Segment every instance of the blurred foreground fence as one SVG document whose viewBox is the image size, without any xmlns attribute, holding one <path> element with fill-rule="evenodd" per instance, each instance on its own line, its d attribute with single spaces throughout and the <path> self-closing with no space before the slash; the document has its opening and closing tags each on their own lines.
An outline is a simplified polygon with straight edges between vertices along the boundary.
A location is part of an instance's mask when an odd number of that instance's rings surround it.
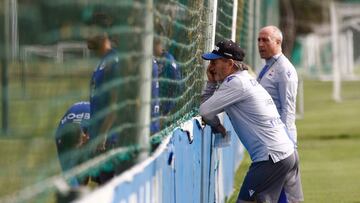
<svg viewBox="0 0 360 203">
<path fill-rule="evenodd" d="M 233 184 L 235 172 L 244 157 L 244 148 L 231 125 L 230 121 L 227 116 L 224 116 L 223 123 L 225 127 L 231 134 L 231 141 L 228 146 L 220 148 L 216 147 L 215 135 L 212 132 L 209 126 L 204 127 L 200 123 L 198 117 L 193 118 L 174 130 L 161 144 L 151 156 L 110 181 L 103 186 L 98 188 L 90 193 L 86 192 L 79 192 L 73 196 L 68 196 L 71 191 L 64 184 L 62 177 L 56 176 L 50 178 L 40 184 L 34 185 L 25 189 L 14 195 L 1 199 L 1 201 L 8 202 L 40 202 L 45 200 L 42 193 L 49 190 L 54 186 L 50 183 L 55 183 L 57 190 L 57 197 L 65 197 L 70 199 L 66 200 L 59 198 L 60 202 L 70 202 L 70 200 L 83 203 L 95 203 L 99 202 L 106 203 L 116 202 L 125 203 L 139 203 L 206 202 L 225 202 L 229 198 L 233 191 Z M 75 170 L 80 170 L 89 163 L 78 166 Z M 58 201 L 45 196 L 47 202 Z"/>
<path fill-rule="evenodd" d="M 202 194 L 209 193 L 208 190 L 214 190 L 219 196 L 228 195 L 231 189 L 232 173 L 220 173 L 204 179 L 204 173 L 211 173 L 210 165 L 215 170 L 232 170 L 234 166 L 221 168 L 223 162 L 213 157 L 227 156 L 227 149 L 219 150 L 210 147 L 211 140 L 209 131 L 203 137 L 207 143 L 195 132 L 193 144 L 186 144 L 182 133 L 178 130 L 169 138 L 175 128 L 197 115 L 201 91 L 204 81 L 204 62 L 201 58 L 202 53 L 212 50 L 215 43 L 222 38 L 232 39 L 240 44 L 246 51 L 245 62 L 258 71 L 262 67 L 256 44 L 256 34 L 260 27 L 269 24 L 277 25 L 279 20 L 278 0 L 191 0 L 92 0 L 82 1 L 60 0 L 0 0 L 0 27 L 4 27 L 4 32 L 0 32 L 1 78 L 7 78 L 1 81 L 1 114 L 0 161 L 0 181 L 8 184 L 0 184 L 0 197 L 15 197 L 20 202 L 54 202 L 58 179 L 68 181 L 75 177 L 96 174 L 101 170 L 113 169 L 116 164 L 137 160 L 133 152 L 139 150 L 138 143 L 149 144 L 155 149 L 157 145 L 176 147 L 177 150 L 201 150 L 194 147 L 196 143 L 205 143 L 202 147 L 202 151 L 192 151 L 200 156 L 199 163 L 190 158 L 186 166 L 179 162 L 176 169 L 167 169 L 169 174 L 175 177 L 178 185 L 173 182 L 162 182 L 164 188 L 189 188 L 188 183 L 181 185 L 179 180 L 189 178 L 185 167 L 199 168 L 191 182 L 199 179 L 208 181 L 211 187 L 199 182 Z M 89 100 L 91 76 L 100 59 L 87 50 L 86 39 L 101 29 L 111 36 L 113 45 L 117 50 L 121 73 L 111 85 L 120 96 L 116 102 L 117 118 L 109 132 L 116 132 L 123 143 L 103 154 L 88 160 L 81 170 L 62 173 L 56 151 L 54 135 L 61 118 L 69 107 L 76 102 Z M 150 122 L 140 123 L 141 118 L 150 119 L 150 113 L 141 114 L 139 109 L 155 101 L 160 103 L 160 116 L 151 117 L 151 121 L 160 123 L 160 130 L 149 136 L 138 132 L 149 130 Z M 144 90 L 143 85 L 150 81 L 160 86 L 158 95 L 154 94 L 151 99 L 143 100 L 140 92 Z M 151 62 L 154 58 L 165 63 L 158 70 L 159 75 L 147 75 L 146 79 L 140 77 L 143 70 L 153 70 Z M 155 41 L 160 41 L 166 51 L 174 57 L 156 57 L 153 45 Z M 95 151 L 93 145 L 80 150 L 74 149 L 68 159 L 84 156 Z M 98 13 L 112 16 L 102 27 L 93 22 Z M 165 66 L 174 67 L 180 72 L 180 78 L 175 78 L 163 70 Z M 179 191 L 171 198 L 195 198 Z M 161 163 L 163 169 L 168 165 L 158 160 L 146 166 L 150 168 Z M 100 116 L 105 116 L 114 110 L 109 105 Z M 167 149 L 163 153 L 158 152 L 159 159 L 169 156 Z M 165 104 L 173 104 L 169 111 L 161 112 Z M 183 156 L 179 152 L 174 152 L 176 156 L 175 163 Z M 216 187 L 212 181 L 224 181 L 228 183 L 219 182 Z M 206 143 L 209 145 L 204 152 Z M 94 118 L 92 123 L 98 122 Z"/>
<path fill-rule="evenodd" d="M 244 149 L 236 135 L 227 117 L 224 122 L 225 126 L 231 133 L 231 145 L 223 148 L 214 148 L 214 135 L 208 126 L 203 129 L 197 119 L 193 119 L 185 123 L 182 127 L 175 130 L 171 136 L 167 137 L 153 155 L 143 162 L 135 166 L 121 175 L 115 178 L 109 183 L 90 194 L 87 194 L 76 202 L 85 203 L 96 203 L 100 201 L 104 203 L 120 202 L 121 203 L 156 203 L 194 202 L 213 202 L 222 203 L 233 193 L 233 183 L 235 172 L 243 157 L 244 153 Z"/>
</svg>

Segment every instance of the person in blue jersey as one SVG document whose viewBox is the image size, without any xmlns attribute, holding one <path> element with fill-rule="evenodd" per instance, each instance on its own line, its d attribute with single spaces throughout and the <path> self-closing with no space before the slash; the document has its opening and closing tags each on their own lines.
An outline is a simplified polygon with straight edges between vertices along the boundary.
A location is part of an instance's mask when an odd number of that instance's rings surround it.
<svg viewBox="0 0 360 203">
<path fill-rule="evenodd" d="M 210 61 L 207 71 L 208 80 L 202 94 L 202 99 L 199 111 L 204 121 L 226 137 L 226 131 L 224 127 L 220 122 L 217 113 L 226 112 L 238 137 L 241 141 L 249 153 L 252 162 L 242 184 L 237 201 L 238 203 L 249 202 L 277 202 L 280 194 L 285 182 L 290 178 L 297 175 L 298 165 L 294 152 L 294 144 L 288 136 L 285 127 L 280 118 L 280 116 L 270 95 L 248 72 L 247 67 L 243 62 L 245 54 L 243 50 L 234 42 L 230 40 L 224 40 L 217 43 L 214 51 L 202 55 L 202 58 Z"/>
<path fill-rule="evenodd" d="M 79 148 L 83 146 L 88 142 L 89 138 L 87 126 L 88 122 L 90 118 L 90 106 L 89 102 L 82 101 L 74 104 L 70 107 L 61 119 L 58 125 L 55 136 L 55 140 L 57 149 L 58 156 L 62 170 L 65 171 L 69 170 L 84 161 L 88 157 L 81 156 L 77 153 Z M 72 178 L 71 183 L 72 186 L 78 186 L 78 180 Z"/>
<path fill-rule="evenodd" d="M 90 138 L 92 142 L 96 142 L 98 147 L 97 150 L 100 152 L 115 146 L 118 137 L 117 133 L 110 132 L 116 126 L 117 112 L 115 109 L 119 99 L 119 86 L 116 82 L 120 79 L 120 66 L 119 55 L 116 49 L 113 48 L 112 41 L 106 30 L 112 25 L 112 20 L 110 16 L 103 12 L 98 12 L 93 15 L 94 26 L 99 28 L 87 38 L 87 45 L 89 50 L 93 52 L 96 56 L 100 58 L 97 66 L 92 75 L 90 85 L 90 109 L 91 119 L 89 128 Z"/>
<path fill-rule="evenodd" d="M 285 124 L 288 134 L 297 148 L 297 132 L 295 123 L 296 117 L 296 101 L 298 85 L 298 78 L 296 70 L 289 60 L 282 52 L 281 43 L 282 45 L 283 37 L 282 32 L 275 26 L 266 26 L 259 31 L 258 38 L 258 48 L 260 56 L 266 63 L 257 78 L 258 81 L 271 96 L 280 115 L 281 120 Z M 304 201 L 299 169 L 297 179 L 291 179 L 286 183 L 279 202 L 297 202 Z M 296 148 L 295 153 L 298 160 L 299 158 Z M 288 191 L 290 190 L 296 190 L 296 193 Z"/>
<path fill-rule="evenodd" d="M 111 25 L 112 21 L 110 16 L 103 12 L 98 12 L 93 15 L 94 26 L 96 27 L 87 39 L 87 43 L 88 49 L 98 57 L 99 57 L 99 61 L 91 77 L 90 86 L 90 114 L 91 118 L 89 124 L 89 133 L 91 145 L 93 148 L 93 156 L 100 154 L 117 147 L 121 132 L 115 130 L 119 125 L 119 115 L 120 115 L 118 106 L 124 98 L 120 98 L 121 86 L 118 81 L 121 79 L 120 72 L 120 61 L 118 51 L 113 46 L 111 38 L 107 32 Z M 94 180 L 101 185 L 107 182 L 115 175 L 117 166 L 115 166 L 110 170 L 101 170 L 98 176 Z"/>
<path fill-rule="evenodd" d="M 151 104 L 151 119 L 152 121 L 150 126 L 150 130 L 151 134 L 154 134 L 160 131 L 160 117 L 159 119 L 160 113 L 160 109 L 159 90 L 159 83 L 158 79 L 159 71 L 159 67 L 157 62 L 154 58 L 153 60 L 152 71 L 152 79 Z"/>
<path fill-rule="evenodd" d="M 184 88 L 184 86 L 181 82 L 182 77 L 180 68 L 176 62 L 174 56 L 165 50 L 162 43 L 160 39 L 154 39 L 154 53 L 159 69 L 159 78 L 164 79 L 173 80 L 171 81 L 161 81 L 159 85 L 160 85 L 160 92 L 159 97 L 165 99 L 173 99 L 181 95 Z M 161 115 L 167 115 L 175 107 L 176 101 L 162 101 L 160 107 L 161 105 Z"/>
</svg>

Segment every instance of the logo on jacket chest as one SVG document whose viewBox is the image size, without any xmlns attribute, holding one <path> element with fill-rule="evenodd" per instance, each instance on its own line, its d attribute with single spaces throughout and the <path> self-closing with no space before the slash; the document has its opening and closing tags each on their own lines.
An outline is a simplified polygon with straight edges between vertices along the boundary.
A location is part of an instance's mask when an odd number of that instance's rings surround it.
<svg viewBox="0 0 360 203">
<path fill-rule="evenodd" d="M 275 71 L 272 67 L 268 72 L 266 76 L 266 77 L 270 79 L 274 77 L 275 75 Z"/>
</svg>

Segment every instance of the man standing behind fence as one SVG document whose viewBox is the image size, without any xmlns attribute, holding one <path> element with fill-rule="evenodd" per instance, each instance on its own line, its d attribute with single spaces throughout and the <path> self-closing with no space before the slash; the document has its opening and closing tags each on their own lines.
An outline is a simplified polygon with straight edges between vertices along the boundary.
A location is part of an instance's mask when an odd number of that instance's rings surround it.
<svg viewBox="0 0 360 203">
<path fill-rule="evenodd" d="M 280 30 L 274 26 L 268 26 L 261 29 L 258 36 L 258 47 L 259 53 L 262 59 L 265 59 L 266 64 L 259 74 L 257 80 L 267 91 L 271 96 L 280 115 L 281 120 L 285 124 L 288 134 L 295 145 L 295 148 L 297 145 L 297 132 L 295 123 L 296 115 L 296 100 L 298 84 L 298 78 L 297 73 L 294 67 L 284 54 L 283 55 L 281 45 L 283 40 L 283 36 Z M 298 175 L 285 184 L 284 188 L 288 201 L 293 202 L 298 202 L 303 201 L 303 196 L 301 184 L 300 175 Z M 295 189 L 299 191 L 296 196 L 292 196 L 293 193 L 289 192 L 290 189 Z M 298 160 L 298 155 L 297 150 L 295 150 L 296 157 Z M 280 199 L 284 199 L 283 194 Z"/>
<path fill-rule="evenodd" d="M 292 177 L 297 175 L 298 165 L 294 152 L 294 145 L 287 135 L 286 131 L 274 104 L 270 96 L 262 86 L 248 73 L 247 68 L 242 62 L 244 57 L 244 52 L 240 47 L 230 40 L 225 40 L 218 43 L 213 51 L 202 56 L 206 60 L 211 60 L 207 70 L 208 81 L 202 95 L 202 103 L 200 107 L 200 114 L 203 118 L 205 122 L 226 136 L 225 129 L 219 121 L 217 114 L 225 111 L 229 117 L 235 131 L 249 153 L 252 161 L 252 163 L 243 182 L 238 198 L 238 202 L 277 202 L 285 181 Z M 219 87 L 216 86 L 219 81 Z"/>
<path fill-rule="evenodd" d="M 157 61 L 154 59 L 153 58 L 152 69 L 152 76 L 151 95 L 151 118 L 150 131 L 151 135 L 152 135 L 160 131 L 160 117 L 159 119 L 160 113 L 160 109 L 159 90 L 159 80 L 158 82 L 159 69 Z"/>
<path fill-rule="evenodd" d="M 154 53 L 159 69 L 159 78 L 164 79 L 171 80 L 169 81 L 162 81 L 159 83 L 160 87 L 160 98 L 167 99 L 169 100 L 165 101 L 161 101 L 161 115 L 168 115 L 172 110 L 175 106 L 175 101 L 171 101 L 170 99 L 173 99 L 181 95 L 181 92 L 183 92 L 184 87 L 181 83 L 181 72 L 180 68 L 176 62 L 175 57 L 163 48 L 163 42 L 159 39 L 154 39 Z"/>
<path fill-rule="evenodd" d="M 89 39 L 88 40 L 88 46 L 90 50 L 94 50 L 97 54 L 97 55 L 102 57 L 92 76 L 91 82 L 90 109 L 91 114 L 90 131 L 90 135 L 91 139 L 96 139 L 99 144 L 99 150 L 104 150 L 115 143 L 112 143 L 108 134 L 113 127 L 116 119 L 116 111 L 109 109 L 114 109 L 118 101 L 118 92 L 114 83 L 117 78 L 119 70 L 119 60 L 117 51 L 112 48 L 110 40 L 106 32 Z"/>
<path fill-rule="evenodd" d="M 113 48 L 111 39 L 107 31 L 112 23 L 112 18 L 104 13 L 100 12 L 93 15 L 94 26 L 95 30 L 89 34 L 92 35 L 88 37 L 87 42 L 88 48 L 101 58 L 98 64 L 92 75 L 90 86 L 90 112 L 91 118 L 89 126 L 90 141 L 97 146 L 94 150 L 97 153 L 101 153 L 117 146 L 119 137 L 119 132 L 114 132 L 114 128 L 117 127 L 118 123 L 119 108 L 116 107 L 120 102 L 119 88 L 118 81 L 120 78 L 120 62 L 119 55 L 116 49 Z M 99 175 L 97 182 L 102 184 L 111 179 L 114 175 L 114 168 L 113 170 L 101 171 Z"/>
</svg>

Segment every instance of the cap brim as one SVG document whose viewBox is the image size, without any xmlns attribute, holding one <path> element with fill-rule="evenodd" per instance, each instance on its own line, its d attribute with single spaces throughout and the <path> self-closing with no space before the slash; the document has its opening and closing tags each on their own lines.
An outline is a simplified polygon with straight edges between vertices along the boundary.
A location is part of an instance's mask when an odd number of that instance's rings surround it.
<svg viewBox="0 0 360 203">
<path fill-rule="evenodd" d="M 206 53 L 202 55 L 202 58 L 205 60 L 213 60 L 221 58 L 223 58 L 223 56 L 212 53 Z"/>
</svg>

